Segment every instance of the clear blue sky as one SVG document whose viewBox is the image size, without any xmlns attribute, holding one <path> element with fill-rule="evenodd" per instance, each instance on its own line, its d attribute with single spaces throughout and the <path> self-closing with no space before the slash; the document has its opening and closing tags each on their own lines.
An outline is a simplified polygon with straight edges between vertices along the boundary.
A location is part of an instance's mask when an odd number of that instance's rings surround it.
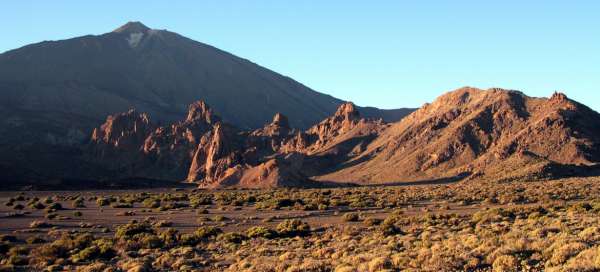
<svg viewBox="0 0 600 272">
<path fill-rule="evenodd" d="M 93 1 L 14 1 L 3 1 L 0 22 L 0 52 L 43 40 L 54 40 L 89 34 L 99 34 L 110 31 L 128 21 L 140 21 L 152 28 L 167 29 L 225 50 L 293 78 L 316 90 L 359 104 L 385 108 L 416 107 L 435 98 L 442 93 L 463 86 L 513 88 L 532 96 L 549 96 L 554 90 L 560 90 L 595 109 L 600 110 L 600 1 L 493 1 L 419 1 L 223 1 Z"/>
</svg>

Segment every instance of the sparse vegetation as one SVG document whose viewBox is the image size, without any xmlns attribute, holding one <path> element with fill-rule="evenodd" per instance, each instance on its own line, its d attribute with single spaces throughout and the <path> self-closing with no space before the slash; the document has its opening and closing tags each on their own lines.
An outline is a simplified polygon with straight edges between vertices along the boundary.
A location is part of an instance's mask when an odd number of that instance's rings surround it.
<svg viewBox="0 0 600 272">
<path fill-rule="evenodd" d="M 35 197 L 25 194 L 6 199 L 1 207 L 9 213 L 17 205 L 24 205 L 21 217 L 5 217 L 3 222 L 23 222 L 17 232 L 0 235 L 0 264 L 24 270 L 128 271 L 134 269 L 224 271 L 589 271 L 600 270 L 600 197 L 600 182 L 594 179 L 584 180 L 568 179 L 548 182 L 438 185 L 423 187 L 384 187 L 301 190 L 293 189 L 264 190 L 127 193 L 89 197 L 74 194 Z M 81 202 L 90 208 L 81 213 L 81 206 L 64 212 L 61 203 Z M 94 218 L 93 213 L 102 215 L 100 220 Z M 115 214 L 129 215 L 126 219 Z M 118 225 L 109 220 L 119 220 Z"/>
</svg>

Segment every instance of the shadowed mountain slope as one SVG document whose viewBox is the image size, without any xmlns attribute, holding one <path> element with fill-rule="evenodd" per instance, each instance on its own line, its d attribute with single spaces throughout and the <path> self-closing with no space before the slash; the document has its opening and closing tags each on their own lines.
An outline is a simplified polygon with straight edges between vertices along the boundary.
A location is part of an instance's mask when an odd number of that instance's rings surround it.
<svg viewBox="0 0 600 272">
<path fill-rule="evenodd" d="M 53 178 L 71 168 L 72 164 L 60 165 L 64 158 L 78 152 L 78 146 L 85 141 L 93 128 L 98 126 L 107 115 L 135 108 L 150 115 L 157 124 L 164 124 L 185 118 L 188 105 L 198 100 L 203 100 L 212 105 L 225 121 L 243 129 L 259 128 L 278 112 L 286 114 L 294 127 L 307 128 L 333 113 L 343 101 L 315 91 L 287 77 L 221 50 L 168 31 L 151 29 L 138 22 L 130 22 L 111 32 L 99 35 L 90 35 L 59 41 L 44 41 L 0 54 L 0 113 L 3 117 L 0 122 L 0 167 L 12 173 L 28 173 L 41 179 Z M 394 121 L 410 113 L 410 109 L 388 110 L 365 108 L 370 117 Z M 11 174 L 0 180 L 14 180 L 16 175 Z"/>
</svg>

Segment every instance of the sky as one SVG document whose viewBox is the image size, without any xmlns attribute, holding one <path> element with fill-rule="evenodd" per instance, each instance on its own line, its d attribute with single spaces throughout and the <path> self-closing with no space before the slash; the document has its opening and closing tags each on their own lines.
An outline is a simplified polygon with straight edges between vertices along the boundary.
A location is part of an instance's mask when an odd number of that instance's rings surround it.
<svg viewBox="0 0 600 272">
<path fill-rule="evenodd" d="M 240 56 L 298 81 L 316 90 L 360 105 L 384 108 L 418 107 L 445 92 L 465 86 L 484 88 L 496 87 L 519 90 L 531 96 L 549 97 L 554 91 L 560 91 L 600 112 L 600 1 L 522 1 L 449 1 L 354 1 L 350 0 L 248 1 L 111 1 L 50 1 L 10 0 L 3 2 L 0 20 L 0 52 L 45 40 L 58 40 L 83 35 L 109 32 L 129 21 L 139 21 L 152 28 L 169 30 Z"/>
</svg>

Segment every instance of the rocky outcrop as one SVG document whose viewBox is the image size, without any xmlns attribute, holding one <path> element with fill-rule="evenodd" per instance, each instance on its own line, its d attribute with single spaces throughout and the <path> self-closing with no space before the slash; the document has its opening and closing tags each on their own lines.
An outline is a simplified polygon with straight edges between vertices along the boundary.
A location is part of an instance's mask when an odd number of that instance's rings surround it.
<svg viewBox="0 0 600 272">
<path fill-rule="evenodd" d="M 286 186 L 317 186 L 309 177 L 335 168 L 337 164 L 349 158 L 357 146 L 361 149 L 371 138 L 384 126 L 382 122 L 362 119 L 352 103 L 344 103 L 334 115 L 305 132 L 291 128 L 287 117 L 280 113 L 275 114 L 271 122 L 260 129 L 249 131 L 241 131 L 229 124 L 225 123 L 203 102 L 199 101 L 190 105 L 186 119 L 169 125 L 155 128 L 149 122 L 146 114 L 137 115 L 133 110 L 126 113 L 110 116 L 102 126 L 94 130 L 91 141 L 92 159 L 107 167 L 114 177 L 125 178 L 134 176 L 152 179 L 184 180 L 197 183 L 202 187 L 212 188 L 229 187 L 259 188 Z"/>
<path fill-rule="evenodd" d="M 169 126 L 154 128 L 145 114 L 138 114 L 134 111 L 112 116 L 92 136 L 93 151 L 100 160 L 108 159 L 112 170 L 123 175 L 158 179 L 185 180 L 206 188 L 232 188 L 315 187 L 332 183 L 385 183 L 464 178 L 486 178 L 499 180 L 548 178 L 576 172 L 578 168 L 596 165 L 600 160 L 600 115 L 560 93 L 556 93 L 548 99 L 528 97 L 519 92 L 499 89 L 482 90 L 471 88 L 463 88 L 444 95 L 419 109 L 400 122 L 389 125 L 382 121 L 362 118 L 353 103 L 345 103 L 331 116 L 305 131 L 290 128 L 288 118 L 278 112 L 269 124 L 252 131 L 244 131 L 224 122 L 202 101 L 191 104 L 186 119 Z"/>
<path fill-rule="evenodd" d="M 540 172 L 549 168 L 544 165 L 589 165 L 600 162 L 600 127 L 591 124 L 600 124 L 600 115 L 586 107 L 567 98 L 564 94 L 556 93 L 549 99 L 528 97 L 519 92 L 499 89 L 481 90 L 473 88 L 463 88 L 444 95 L 391 126 L 378 136 L 360 155 L 356 156 L 352 166 L 319 178 L 340 181 L 358 180 L 368 183 L 381 183 L 399 181 L 431 180 L 478 173 L 478 177 L 492 177 L 504 179 L 532 176 L 545 176 Z"/>
<path fill-rule="evenodd" d="M 104 148 L 99 150 L 103 152 L 108 152 L 114 149 L 121 150 L 131 150 L 139 148 L 144 141 L 146 137 L 152 130 L 154 126 L 150 122 L 148 115 L 145 113 L 138 114 L 133 108 L 127 112 L 108 116 L 104 124 L 99 127 L 101 128 L 95 128 L 92 133 L 91 141 L 97 145 Z"/>
<path fill-rule="evenodd" d="M 218 123 L 214 127 L 212 132 L 198 145 L 194 154 L 193 160 L 189 170 L 187 180 L 191 182 L 197 181 L 205 186 L 211 186 L 211 184 L 217 183 L 228 175 L 227 170 L 235 166 L 243 163 L 243 159 L 241 155 L 244 147 L 240 144 L 240 140 L 236 129 L 226 124 Z"/>
</svg>

